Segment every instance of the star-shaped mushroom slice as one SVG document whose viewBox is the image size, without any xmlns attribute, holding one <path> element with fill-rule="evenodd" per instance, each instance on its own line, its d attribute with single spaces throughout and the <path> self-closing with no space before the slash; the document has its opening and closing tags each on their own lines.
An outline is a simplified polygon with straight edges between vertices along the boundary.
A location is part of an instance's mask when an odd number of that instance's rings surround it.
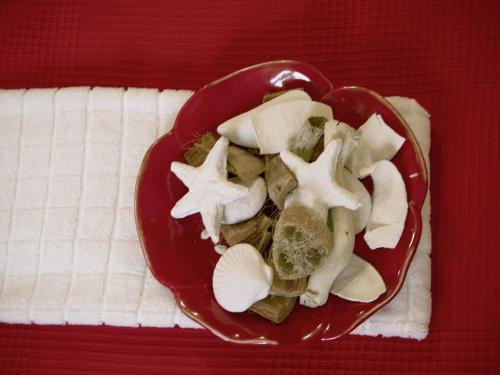
<svg viewBox="0 0 500 375">
<path fill-rule="evenodd" d="M 327 146 L 317 160 L 311 163 L 306 162 L 298 156 L 287 150 L 280 153 L 280 156 L 285 165 L 293 172 L 296 177 L 298 182 L 298 187 L 286 198 L 285 207 L 297 203 L 308 206 L 317 210 L 326 218 L 327 209 L 340 206 L 354 210 L 360 207 L 360 201 L 356 196 L 343 188 L 338 184 L 335 178 L 337 163 L 342 146 L 342 140 L 332 140 Z"/>
<path fill-rule="evenodd" d="M 227 180 L 227 157 L 229 141 L 226 137 L 221 137 L 215 144 L 208 154 L 203 164 L 198 167 L 193 167 L 183 163 L 177 162 L 172 162 L 171 166 L 171 170 L 184 184 L 190 190 L 176 204 L 171 211 L 172 218 L 182 218 L 195 213 L 200 212 L 203 223 L 214 244 L 219 242 L 220 229 L 224 205 L 245 197 L 249 194 L 248 188 L 232 183 Z"/>
</svg>

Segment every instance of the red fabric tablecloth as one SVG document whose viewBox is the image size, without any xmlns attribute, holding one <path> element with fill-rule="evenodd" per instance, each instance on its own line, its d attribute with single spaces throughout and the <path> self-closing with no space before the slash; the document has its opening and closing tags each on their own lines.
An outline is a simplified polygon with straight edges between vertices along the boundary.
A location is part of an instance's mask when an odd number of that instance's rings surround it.
<svg viewBox="0 0 500 375">
<path fill-rule="evenodd" d="M 317 67 L 337 85 L 360 85 L 374 89 L 385 95 L 415 96 L 432 114 L 432 182 L 433 276 L 432 280 L 433 312 L 429 336 L 424 342 L 362 337 L 351 337 L 301 350 L 235 346 L 225 343 L 203 330 L 0 325 L 0 374 L 51 373 L 212 373 L 225 374 L 257 372 L 347 374 L 500 373 L 498 252 L 499 230 L 498 168 L 500 60 L 500 4 L 496 1 L 266 1 L 259 2 L 229 1 L 17 1 L 1 0 L 0 5 L 0 88 L 84 85 L 128 86 L 195 89 L 238 68 L 267 60 L 288 58 L 305 61 Z"/>
</svg>

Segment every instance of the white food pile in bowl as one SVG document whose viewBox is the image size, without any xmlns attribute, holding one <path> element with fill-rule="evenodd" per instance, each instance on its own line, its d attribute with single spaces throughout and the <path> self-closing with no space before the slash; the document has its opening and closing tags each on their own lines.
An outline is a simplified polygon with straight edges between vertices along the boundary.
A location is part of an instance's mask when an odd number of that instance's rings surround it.
<svg viewBox="0 0 500 375">
<path fill-rule="evenodd" d="M 221 237 L 221 225 L 235 225 L 250 220 L 260 213 L 268 201 L 267 176 L 259 176 L 247 181 L 228 176 L 228 150 L 231 144 L 247 148 L 261 155 L 277 156 L 296 180 L 296 187 L 285 196 L 283 210 L 299 205 L 314 210 L 320 221 L 329 228 L 331 239 L 328 250 L 307 275 L 307 287 L 298 297 L 300 304 L 310 307 L 325 305 L 330 293 L 351 301 L 372 302 L 386 291 L 383 279 L 373 266 L 354 253 L 355 235 L 366 229 L 363 237 L 370 249 L 394 249 L 402 236 L 408 209 L 406 187 L 399 171 L 391 161 L 406 140 L 388 126 L 379 114 L 374 114 L 357 130 L 335 119 L 330 106 L 313 100 L 303 90 L 290 90 L 225 122 L 216 129 L 220 137 L 209 151 L 203 163 L 197 167 L 179 162 L 172 162 L 171 170 L 189 190 L 173 207 L 171 215 L 177 219 L 200 212 L 205 229 L 201 238 L 212 240 L 216 251 L 221 254 L 213 273 L 213 290 L 217 303 L 228 312 L 242 312 L 272 294 L 272 284 L 278 280 L 293 280 L 285 273 L 281 272 L 278 262 L 291 260 L 276 259 L 273 239 L 268 258 L 252 244 L 241 243 L 228 247 Z M 322 138 L 324 148 L 314 161 L 309 161 L 312 152 Z M 310 118 L 323 118 L 321 133 L 316 134 Z M 369 177 L 373 182 L 373 191 L 371 195 L 360 180 Z"/>
</svg>

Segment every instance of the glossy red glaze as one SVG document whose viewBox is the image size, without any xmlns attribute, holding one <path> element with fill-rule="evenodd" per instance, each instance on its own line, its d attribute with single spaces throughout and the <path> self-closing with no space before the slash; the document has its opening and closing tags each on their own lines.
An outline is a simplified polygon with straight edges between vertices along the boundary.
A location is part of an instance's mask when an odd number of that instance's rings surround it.
<svg viewBox="0 0 500 375">
<path fill-rule="evenodd" d="M 320 340 L 331 340 L 348 333 L 394 297 L 401 287 L 421 234 L 421 209 L 427 190 L 427 175 L 420 150 L 406 123 L 384 98 L 371 91 L 356 87 L 334 89 L 331 83 L 319 72 L 307 64 L 291 61 L 277 61 L 246 68 L 208 85 L 195 93 L 179 112 L 173 130 L 153 144 L 143 160 L 136 187 L 136 223 L 147 263 L 156 278 L 173 292 L 180 308 L 190 317 L 224 339 L 234 342 L 285 345 L 300 345 Z M 199 134 L 213 130 L 222 122 L 259 104 L 265 93 L 298 87 L 304 88 L 312 97 L 332 106 L 336 118 L 358 127 L 373 113 L 379 113 L 390 126 L 408 140 L 393 160 L 405 180 L 410 208 L 402 238 L 394 250 L 370 250 L 362 240 L 363 233 L 357 235 L 355 252 L 375 266 L 382 276 L 388 291 L 372 303 L 354 303 L 332 296 L 324 307 L 313 309 L 297 306 L 284 324 L 276 325 L 252 313 L 228 313 L 216 303 L 212 289 L 212 271 L 219 257 L 209 240 L 201 240 L 202 222 L 198 214 L 179 220 L 170 217 L 170 209 L 187 190 L 170 171 L 170 162 L 183 159 L 183 149 Z"/>
</svg>

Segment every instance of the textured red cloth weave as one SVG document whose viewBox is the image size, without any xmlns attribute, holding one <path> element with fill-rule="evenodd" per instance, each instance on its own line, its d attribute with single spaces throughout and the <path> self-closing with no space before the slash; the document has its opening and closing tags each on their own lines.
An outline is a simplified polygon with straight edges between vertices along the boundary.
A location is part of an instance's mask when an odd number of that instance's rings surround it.
<svg viewBox="0 0 500 375">
<path fill-rule="evenodd" d="M 433 237 L 432 268 L 433 314 L 428 338 L 422 342 L 394 339 L 351 337 L 301 350 L 283 350 L 265 347 L 245 347 L 226 344 L 204 330 L 0 325 L 0 374 L 159 373 L 260 373 L 293 374 L 305 371 L 320 374 L 383 374 L 500 373 L 500 357 L 498 257 L 499 223 L 498 173 L 500 126 L 498 115 L 500 76 L 500 4 L 496 1 L 296 1 L 111 1 L 0 1 L 0 88 L 57 87 L 78 85 L 127 86 L 195 89 L 238 68 L 264 61 L 284 58 L 304 61 L 320 69 L 334 84 L 366 86 L 383 94 L 416 97 L 432 114 L 432 221 Z"/>
</svg>

